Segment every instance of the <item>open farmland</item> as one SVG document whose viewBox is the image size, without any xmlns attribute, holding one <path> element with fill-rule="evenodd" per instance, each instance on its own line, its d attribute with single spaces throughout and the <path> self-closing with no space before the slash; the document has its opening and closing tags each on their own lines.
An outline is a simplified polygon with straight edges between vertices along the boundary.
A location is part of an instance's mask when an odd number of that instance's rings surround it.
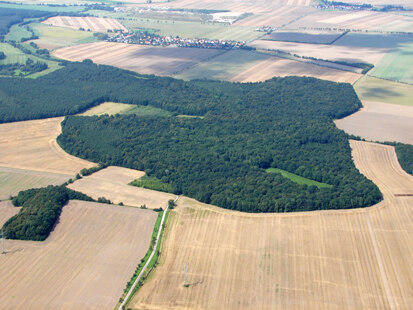
<svg viewBox="0 0 413 310">
<path fill-rule="evenodd" d="M 149 246 L 154 224 L 157 217 L 156 213 L 151 211 L 82 201 L 70 201 L 68 205 L 64 207 L 58 224 L 45 242 L 39 242 L 12 240 L 6 240 L 5 245 L 7 253 L 0 256 L 0 271 L 2 278 L 0 285 L 0 304 L 8 308 L 21 309 L 113 309 L 122 293 L 141 258 L 143 258 Z M 12 208 L 0 203 L 0 221 L 4 221 L 3 210 Z"/>
<path fill-rule="evenodd" d="M 262 40 L 294 42 L 302 43 L 323 44 L 330 44 L 336 40 L 344 34 L 342 32 L 326 31 L 308 31 L 304 32 L 286 31 L 277 31 L 263 37 Z"/>
<path fill-rule="evenodd" d="M 413 17 L 405 16 L 389 12 L 359 11 L 330 11 L 326 10 L 324 11 L 319 11 L 308 15 L 291 23 L 288 27 L 292 29 L 305 28 L 341 29 L 360 30 L 374 30 L 411 32 L 413 24 Z"/>
<path fill-rule="evenodd" d="M 155 47 L 120 43 L 100 42 L 98 43 L 88 44 L 60 49 L 54 52 L 54 56 L 68 60 L 75 61 L 80 61 L 86 59 L 91 59 L 96 63 L 110 65 L 144 74 L 171 75 L 181 71 L 200 62 L 205 61 L 222 53 L 220 50 L 216 50 L 189 48 L 165 47 Z"/>
<path fill-rule="evenodd" d="M 394 51 L 387 53 L 370 73 L 370 75 L 381 78 L 387 79 L 413 84 L 413 64 L 412 60 L 413 50 L 413 36 L 409 43 L 402 44 L 399 48 Z"/>
<path fill-rule="evenodd" d="M 81 28 L 95 32 L 106 32 L 109 30 L 118 30 L 127 31 L 127 29 L 115 19 L 108 18 L 88 17 L 90 16 L 84 17 L 60 16 L 55 16 L 43 21 L 43 24 L 55 26 L 60 27 L 66 27 L 78 30 Z"/>
<path fill-rule="evenodd" d="M 355 83 L 362 75 L 351 72 L 339 70 L 297 61 L 275 57 L 271 57 L 262 61 L 240 73 L 232 77 L 230 80 L 238 82 L 254 82 L 263 81 L 271 78 L 274 76 L 279 76 L 281 77 L 294 75 L 297 76 L 306 76 L 338 82 Z"/>
<path fill-rule="evenodd" d="M 10 201 L 1 201 L 0 204 L 0 227 L 2 227 L 5 222 L 11 217 L 18 213 L 20 209 L 21 208 L 14 207 L 11 203 Z"/>
<path fill-rule="evenodd" d="M 413 302 L 413 271 L 410 267 L 413 259 L 413 212 L 411 208 L 413 197 L 396 197 L 397 194 L 413 194 L 413 177 L 407 175 L 398 164 L 393 147 L 352 141 L 353 153 L 357 167 L 369 178 L 378 184 L 386 200 L 373 208 L 337 211 L 325 211 L 290 214 L 255 215 L 235 212 L 206 205 L 184 198 L 179 200 L 178 207 L 170 215 L 166 228 L 166 235 L 158 267 L 128 306 L 137 309 L 159 309 L 163 308 L 178 309 L 237 309 L 241 308 L 258 309 L 408 309 Z M 188 262 L 188 288 L 184 287 L 183 269 Z"/>
<path fill-rule="evenodd" d="M 136 106 L 134 105 L 121 103 L 109 102 L 105 102 L 86 111 L 80 114 L 81 115 L 86 116 L 101 115 L 106 114 L 111 115 L 115 115 L 119 113 L 124 113 L 129 110 L 134 108 Z"/>
<path fill-rule="evenodd" d="M 39 39 L 33 40 L 40 48 L 45 48 L 50 50 L 65 46 L 73 45 L 76 44 L 87 43 L 96 41 L 96 38 L 93 37 L 93 33 L 84 31 L 74 30 L 69 28 L 63 27 L 56 27 L 39 23 L 31 24 L 31 26 L 34 31 L 39 37 Z"/>
<path fill-rule="evenodd" d="M 43 187 L 49 185 L 58 185 L 62 184 L 73 176 L 69 174 L 59 174 L 47 172 L 43 172 L 10 168 L 0 167 L 0 200 L 7 199 L 11 196 L 17 195 L 19 191 L 28 189 L 33 188 Z"/>
<path fill-rule="evenodd" d="M 95 199 L 100 197 L 104 197 L 115 203 L 119 203 L 121 202 L 126 205 L 138 207 L 145 205 L 149 208 L 164 208 L 167 204 L 169 199 L 174 199 L 175 195 L 155 191 L 128 185 L 132 181 L 143 176 L 145 172 L 119 167 L 115 167 L 111 166 L 76 181 L 68 186 L 71 189 L 85 193 Z"/>
<path fill-rule="evenodd" d="M 83 168 L 89 168 L 96 165 L 92 163 L 70 155 L 63 151 L 56 142 L 56 137 L 60 134 L 61 130 L 60 124 L 63 118 L 52 118 L 48 119 L 19 122 L 0 124 L 0 167 L 14 168 L 62 174 L 74 175 Z"/>
<path fill-rule="evenodd" d="M 364 101 L 371 101 L 388 103 L 402 105 L 413 106 L 413 85 L 395 82 L 377 78 L 369 76 L 365 76 L 358 80 L 354 87 L 359 97 Z"/>
<path fill-rule="evenodd" d="M 357 135 L 368 140 L 375 141 L 395 141 L 405 143 L 413 144 L 413 107 L 374 102 L 363 101 L 363 108 L 359 111 L 343 119 L 335 121 L 337 127 L 347 132 L 347 133 Z"/>
<path fill-rule="evenodd" d="M 362 62 L 376 64 L 380 61 L 387 51 L 387 48 L 377 48 L 359 47 L 349 46 L 331 45 L 313 44 L 303 43 L 287 42 L 263 40 L 257 40 L 250 44 L 252 46 L 258 49 L 280 50 L 286 52 L 297 55 L 337 61 L 356 62 Z"/>
</svg>

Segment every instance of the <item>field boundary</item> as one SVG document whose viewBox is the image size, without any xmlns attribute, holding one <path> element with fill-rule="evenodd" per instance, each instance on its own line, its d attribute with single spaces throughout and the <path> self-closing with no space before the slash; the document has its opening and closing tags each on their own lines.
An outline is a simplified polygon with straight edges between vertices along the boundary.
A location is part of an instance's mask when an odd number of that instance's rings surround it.
<svg viewBox="0 0 413 310">
<path fill-rule="evenodd" d="M 147 260 L 145 264 L 127 293 L 124 299 L 117 309 L 120 310 L 124 309 L 125 305 L 127 304 L 134 293 L 136 288 L 148 266 L 152 263 L 152 260 L 155 254 L 158 250 L 159 241 L 164 228 L 164 223 L 168 212 L 169 206 L 168 204 L 166 208 L 163 213 L 159 228 L 151 254 Z M 176 196 L 175 200 L 174 198 L 174 203 L 176 203 L 180 196 Z"/>
</svg>

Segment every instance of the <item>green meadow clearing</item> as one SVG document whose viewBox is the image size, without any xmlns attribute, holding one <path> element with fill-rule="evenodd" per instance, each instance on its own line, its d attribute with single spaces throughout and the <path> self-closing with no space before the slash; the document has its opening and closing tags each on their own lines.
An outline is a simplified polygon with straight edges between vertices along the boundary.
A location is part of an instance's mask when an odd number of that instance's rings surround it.
<svg viewBox="0 0 413 310">
<path fill-rule="evenodd" d="M 298 184 L 311 186 L 311 185 L 315 186 L 319 188 L 331 188 L 332 186 L 328 184 L 320 182 L 319 182 L 306 178 L 300 176 L 281 169 L 275 168 L 269 168 L 265 170 L 269 173 L 279 173 L 284 177 L 289 179 L 294 182 Z"/>
</svg>

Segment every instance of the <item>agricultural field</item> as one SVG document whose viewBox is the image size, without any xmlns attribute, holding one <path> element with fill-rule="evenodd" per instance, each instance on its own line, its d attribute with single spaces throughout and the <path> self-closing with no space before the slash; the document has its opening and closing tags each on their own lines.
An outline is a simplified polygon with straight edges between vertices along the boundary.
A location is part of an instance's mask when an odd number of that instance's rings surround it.
<svg viewBox="0 0 413 310">
<path fill-rule="evenodd" d="M 47 172 L 43 172 L 2 167 L 0 167 L 0 200 L 8 199 L 11 195 L 13 196 L 17 195 L 19 191 L 26 190 L 26 189 L 42 187 L 49 185 L 58 185 L 62 184 L 73 176 L 69 174 L 59 174 Z"/>
<path fill-rule="evenodd" d="M 362 101 L 368 101 L 381 102 L 409 106 L 413 106 L 413 85 L 395 82 L 377 78 L 369 76 L 364 76 L 355 83 L 354 87 L 358 95 Z"/>
<path fill-rule="evenodd" d="M 300 56 L 304 56 L 335 61 L 358 62 L 377 64 L 384 56 L 388 49 L 384 48 L 362 47 L 334 45 L 311 44 L 305 43 L 286 42 L 263 40 L 257 40 L 249 44 L 258 49 L 279 50 L 293 54 L 296 54 Z M 337 41 L 340 42 L 341 39 Z"/>
<path fill-rule="evenodd" d="M 306 76 L 338 82 L 354 83 L 362 76 L 356 73 L 345 71 L 335 69 L 317 65 L 286 59 L 275 57 L 270 57 L 245 70 L 237 75 L 234 76 L 229 80 L 239 82 L 254 82 L 263 81 L 271 78 L 274 76 L 279 76 L 281 77 L 294 75 L 297 76 Z"/>
<path fill-rule="evenodd" d="M 63 151 L 57 143 L 55 138 L 61 133 L 61 128 L 60 124 L 63 118 L 51 118 L 49 119 L 37 120 L 0 124 L 0 166 L 3 167 L 29 170 L 71 175 L 73 176 L 83 168 L 89 168 L 95 165 L 95 164 L 70 155 Z"/>
<path fill-rule="evenodd" d="M 19 212 L 20 208 L 14 207 L 11 203 L 10 201 L 0 201 L 0 226 L 2 227 L 5 222 L 11 217 L 15 215 Z"/>
<path fill-rule="evenodd" d="M 8 41 L 12 41 L 19 42 L 23 39 L 26 38 L 30 38 L 32 35 L 32 33 L 23 27 L 17 24 L 14 24 L 10 29 L 9 33 L 5 36 L 5 40 Z"/>
<path fill-rule="evenodd" d="M 166 47 L 157 47 L 119 43 L 99 42 L 100 43 L 87 44 L 60 49 L 53 52 L 53 55 L 59 58 L 74 61 L 80 61 L 86 59 L 91 59 L 96 63 L 110 65 L 137 72 L 142 74 L 171 75 L 180 72 L 185 69 L 198 63 L 215 57 L 223 52 L 219 50 L 188 48 Z"/>
<path fill-rule="evenodd" d="M 363 101 L 363 108 L 359 111 L 343 119 L 335 121 L 337 127 L 345 131 L 350 134 L 356 135 L 371 141 L 395 141 L 405 143 L 413 144 L 413 107 L 375 102 Z"/>
<path fill-rule="evenodd" d="M 85 31 L 100 32 L 106 32 L 109 30 L 118 30 L 127 31 L 127 29 L 115 19 L 108 18 L 88 17 L 83 17 L 61 16 L 56 16 L 48 19 L 42 22 L 43 24 L 60 27 L 64 27 L 71 28 L 79 31 L 82 27 Z"/>
<path fill-rule="evenodd" d="M 134 114 L 140 116 L 170 116 L 172 112 L 151 106 L 135 105 L 121 103 L 109 102 L 105 102 L 86 111 L 80 115 L 86 116 L 101 115 L 106 114 L 110 115 L 123 114 Z"/>
<path fill-rule="evenodd" d="M 22 9 L 22 8 L 30 10 L 35 10 L 51 12 L 79 12 L 86 9 L 82 6 L 77 5 L 82 1 L 72 0 L 65 0 L 66 6 L 61 6 L 62 2 L 58 0 L 46 0 L 48 1 L 40 0 L 24 0 L 17 3 L 14 1 L 6 1 L 8 0 L 0 2 L 0 8 L 5 8 Z M 60 4 L 57 6 L 53 4 Z M 86 3 L 88 2 L 83 2 Z"/>
<path fill-rule="evenodd" d="M 393 5 L 402 6 L 406 8 L 413 8 L 413 1 L 411 0 L 370 0 L 368 3 L 373 5 L 374 6 Z M 366 3 L 361 0 L 346 0 L 346 3 L 361 4 Z"/>
<path fill-rule="evenodd" d="M 169 199 L 174 199 L 174 195 L 141 188 L 128 185 L 132 181 L 141 177 L 145 174 L 144 172 L 120 167 L 115 167 L 111 166 L 76 181 L 68 186 L 68 188 L 78 191 L 90 196 L 96 200 L 100 197 L 104 197 L 117 204 L 122 203 L 129 206 L 139 207 L 143 205 L 150 209 L 159 208 L 164 208 L 167 204 Z"/>
<path fill-rule="evenodd" d="M 7 43 L 0 43 L 0 51 L 4 53 L 7 57 L 3 60 L 0 60 L 0 64 L 15 64 L 13 63 L 25 64 L 28 58 L 36 62 L 42 62 L 47 64 L 48 68 L 40 72 L 33 73 L 25 77 L 35 78 L 40 76 L 45 75 L 58 69 L 61 68 L 58 62 L 44 59 L 33 55 L 29 55 L 24 53 L 20 50 Z"/>
<path fill-rule="evenodd" d="M 83 31 L 75 30 L 69 28 L 63 27 L 56 27 L 47 25 L 40 23 L 30 24 L 35 33 L 35 34 L 39 36 L 39 39 L 33 40 L 40 48 L 45 48 L 51 50 L 61 47 L 84 43 L 96 42 L 96 38 L 94 37 L 92 32 Z"/>
<path fill-rule="evenodd" d="M 335 41 L 342 36 L 343 36 L 343 32 L 325 31 L 308 31 L 304 32 L 288 31 L 277 31 L 272 33 L 261 38 L 263 40 L 278 41 L 295 42 L 300 43 L 323 44 L 330 44 Z"/>
<path fill-rule="evenodd" d="M 362 142 L 352 141 L 353 153 L 357 167 L 369 178 L 378 184 L 386 200 L 373 208 L 336 211 L 324 211 L 290 214 L 255 215 L 235 212 L 202 204 L 187 198 L 180 199 L 177 208 L 170 213 L 159 265 L 128 306 L 134 309 L 151 309 L 170 308 L 237 309 L 241 308 L 262 309 L 408 309 L 413 300 L 413 272 L 410 266 L 413 256 L 413 236 L 410 232 L 413 227 L 412 197 L 398 197 L 397 194 L 413 194 L 413 178 L 405 173 L 398 164 L 393 147 Z M 184 267 L 187 262 L 187 287 L 184 287 Z"/>
<path fill-rule="evenodd" d="M 333 187 L 327 183 L 323 183 L 319 182 L 306 178 L 300 176 L 278 168 L 268 168 L 267 167 L 266 172 L 271 173 L 280 173 L 283 177 L 287 178 L 296 183 L 301 184 L 305 184 L 309 186 L 313 185 L 319 188 L 326 188 Z"/>
<path fill-rule="evenodd" d="M 9 308 L 50 309 L 113 309 L 140 260 L 145 254 L 149 246 L 153 229 L 157 216 L 154 211 L 81 201 L 70 201 L 63 209 L 58 223 L 53 231 L 46 241 L 42 242 L 11 240 L 6 240 L 5 244 L 6 254 L 0 256 L 0 271 L 2 278 L 0 285 L 0 304 Z M 5 216 L 13 216 L 9 202 L 1 202 L 0 207 L 0 221 L 5 221 Z"/>
<path fill-rule="evenodd" d="M 389 12 L 385 13 L 381 12 L 365 11 L 317 11 L 312 14 L 307 15 L 289 24 L 288 27 L 292 29 L 307 28 L 338 29 L 347 29 L 356 31 L 365 30 L 374 30 L 398 32 L 411 32 L 413 25 L 413 18 Z"/>
<path fill-rule="evenodd" d="M 387 53 L 380 61 L 374 69 L 370 74 L 370 75 L 381 78 L 398 81 L 410 84 L 413 84 L 413 64 L 412 60 L 413 50 L 413 36 L 410 42 L 403 44 L 400 48 L 393 51 Z"/>
</svg>

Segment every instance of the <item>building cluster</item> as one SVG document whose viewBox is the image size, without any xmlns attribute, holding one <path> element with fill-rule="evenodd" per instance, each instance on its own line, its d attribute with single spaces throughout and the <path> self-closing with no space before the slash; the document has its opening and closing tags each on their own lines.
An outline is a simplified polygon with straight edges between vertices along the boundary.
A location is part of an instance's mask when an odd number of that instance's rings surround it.
<svg viewBox="0 0 413 310">
<path fill-rule="evenodd" d="M 131 44 L 148 45 L 155 46 L 172 46 L 183 47 L 196 48 L 219 49 L 227 49 L 225 50 L 237 49 L 245 47 L 246 41 L 221 40 L 217 40 L 203 39 L 196 38 L 192 39 L 168 36 L 161 36 L 150 33 L 145 32 L 131 33 L 120 33 L 107 39 L 107 41 L 112 42 L 124 43 Z"/>
<path fill-rule="evenodd" d="M 261 32 L 272 33 L 272 32 L 277 30 L 278 28 L 279 27 L 266 26 L 262 26 L 260 27 L 255 29 L 255 31 Z"/>
</svg>

